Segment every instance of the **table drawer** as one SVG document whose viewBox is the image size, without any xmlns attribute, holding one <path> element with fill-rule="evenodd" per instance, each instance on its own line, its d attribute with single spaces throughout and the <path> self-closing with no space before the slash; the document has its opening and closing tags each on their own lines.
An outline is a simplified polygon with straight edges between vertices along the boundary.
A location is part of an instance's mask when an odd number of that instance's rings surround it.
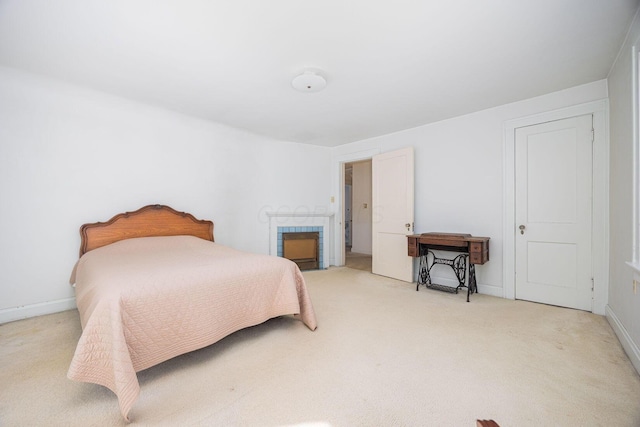
<svg viewBox="0 0 640 427">
<path fill-rule="evenodd" d="M 418 239 L 412 237 L 408 237 L 408 256 L 413 257 L 419 257 L 419 250 Z"/>
<path fill-rule="evenodd" d="M 483 244 L 482 242 L 471 242 L 470 245 L 470 252 L 473 253 L 480 253 L 484 251 Z"/>
<path fill-rule="evenodd" d="M 475 264 L 482 264 L 487 261 L 485 260 L 483 256 L 483 253 L 470 253 L 469 257 L 470 263 Z"/>
</svg>

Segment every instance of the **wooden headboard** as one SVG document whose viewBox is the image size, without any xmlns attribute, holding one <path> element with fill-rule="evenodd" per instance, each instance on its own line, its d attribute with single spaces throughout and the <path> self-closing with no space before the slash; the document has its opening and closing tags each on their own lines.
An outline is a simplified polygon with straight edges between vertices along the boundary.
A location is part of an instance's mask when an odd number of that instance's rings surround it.
<svg viewBox="0 0 640 427">
<path fill-rule="evenodd" d="M 166 205 L 149 205 L 132 212 L 127 212 L 116 215 L 107 222 L 100 222 L 81 225 L 80 231 L 81 237 L 80 256 L 91 250 L 125 239 L 141 237 L 192 235 L 207 240 L 214 241 L 213 232 L 213 222 L 205 220 L 199 220 L 190 214 L 176 211 Z"/>
</svg>

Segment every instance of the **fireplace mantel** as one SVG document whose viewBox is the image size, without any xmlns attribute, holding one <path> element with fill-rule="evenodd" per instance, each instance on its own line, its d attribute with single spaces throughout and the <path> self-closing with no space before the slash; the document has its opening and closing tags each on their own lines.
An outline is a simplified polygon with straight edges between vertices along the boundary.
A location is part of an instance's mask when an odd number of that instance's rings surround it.
<svg viewBox="0 0 640 427">
<path fill-rule="evenodd" d="M 289 228 L 295 228 L 302 232 L 304 228 L 313 227 L 318 227 L 322 228 L 321 239 L 322 248 L 321 253 L 321 268 L 326 269 L 329 265 L 329 256 L 331 245 L 331 221 L 334 216 L 333 213 L 286 212 L 285 212 L 279 211 L 275 212 L 266 212 L 267 217 L 269 218 L 270 254 L 278 257 L 278 229 Z"/>
<path fill-rule="evenodd" d="M 300 218 L 325 217 L 329 218 L 335 215 L 332 213 L 317 213 L 295 212 L 266 212 L 266 215 L 270 218 L 274 217 L 275 218 Z"/>
</svg>

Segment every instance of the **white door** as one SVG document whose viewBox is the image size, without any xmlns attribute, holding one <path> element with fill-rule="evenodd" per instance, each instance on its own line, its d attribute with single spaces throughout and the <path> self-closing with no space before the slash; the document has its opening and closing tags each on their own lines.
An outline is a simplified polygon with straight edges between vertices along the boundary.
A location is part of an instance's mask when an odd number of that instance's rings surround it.
<svg viewBox="0 0 640 427">
<path fill-rule="evenodd" d="M 409 282 L 413 282 L 413 258 L 408 256 L 407 241 L 407 235 L 412 234 L 414 218 L 414 162 L 413 147 L 408 147 L 404 149 L 373 156 L 372 164 L 372 273 L 389 277 Z"/>
<path fill-rule="evenodd" d="M 592 277 L 591 254 L 592 214 L 592 114 L 516 129 L 515 143 L 516 195 L 515 217 L 516 223 L 516 299 L 520 299 L 591 311 L 592 307 Z"/>
</svg>

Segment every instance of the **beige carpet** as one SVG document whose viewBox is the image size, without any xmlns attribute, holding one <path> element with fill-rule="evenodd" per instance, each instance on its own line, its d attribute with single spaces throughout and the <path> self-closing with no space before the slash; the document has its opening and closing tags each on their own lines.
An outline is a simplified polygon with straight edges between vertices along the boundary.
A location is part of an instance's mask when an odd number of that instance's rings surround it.
<svg viewBox="0 0 640 427">
<path fill-rule="evenodd" d="M 387 279 L 349 268 L 334 268 L 327 271 L 304 272 L 318 316 L 319 327 L 314 333 L 290 317 L 279 318 L 237 333 L 205 349 L 182 356 L 140 373 L 141 395 L 131 413 L 132 425 L 203 426 L 475 426 L 475 419 L 495 419 L 502 427 L 525 426 L 640 426 L 640 380 L 604 317 L 578 311 L 475 294 L 467 304 L 464 296 L 428 290 L 415 291 L 415 285 Z M 114 394 L 100 386 L 72 382 L 65 377 L 80 331 L 77 312 L 72 311 L 0 325 L 0 426 L 100 426 L 123 425 Z"/>
</svg>

